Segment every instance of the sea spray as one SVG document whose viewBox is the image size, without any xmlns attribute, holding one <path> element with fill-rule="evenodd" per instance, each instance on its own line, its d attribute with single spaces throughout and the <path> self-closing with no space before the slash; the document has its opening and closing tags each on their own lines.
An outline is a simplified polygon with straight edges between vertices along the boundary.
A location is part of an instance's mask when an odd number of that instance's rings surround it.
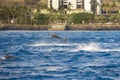
<svg viewBox="0 0 120 80">
<path fill-rule="evenodd" d="M 94 42 L 90 43 L 84 44 L 86 43 L 79 44 L 73 49 L 70 51 L 73 52 L 84 51 L 97 52 L 101 50 L 101 48 L 99 44 L 97 43 L 92 43 Z"/>
<path fill-rule="evenodd" d="M 54 43 L 56 42 L 52 43 L 49 43 L 45 42 L 47 43 L 43 42 L 45 43 L 41 42 L 39 43 L 30 44 L 29 46 L 34 47 L 34 50 L 37 49 L 37 51 L 48 52 L 54 51 L 58 51 L 73 52 L 87 51 L 90 52 L 110 52 L 115 51 L 120 52 L 120 48 L 112 48 L 114 49 L 104 48 L 102 46 L 110 45 L 109 44 L 108 42 L 107 44 L 103 43 L 105 44 L 93 42 L 87 43 L 71 43 L 73 44 L 69 43 L 56 43 L 58 42 Z"/>
</svg>

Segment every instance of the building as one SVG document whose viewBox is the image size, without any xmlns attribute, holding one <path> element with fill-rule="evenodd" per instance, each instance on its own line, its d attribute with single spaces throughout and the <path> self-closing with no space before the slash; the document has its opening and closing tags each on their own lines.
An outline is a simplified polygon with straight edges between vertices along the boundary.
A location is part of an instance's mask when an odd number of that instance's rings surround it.
<svg viewBox="0 0 120 80">
<path fill-rule="evenodd" d="M 73 9 L 77 9 L 81 8 L 82 10 L 83 6 L 82 8 L 83 2 L 83 0 L 63 0 L 63 5 L 65 9 L 69 8 Z"/>
<path fill-rule="evenodd" d="M 77 8 L 76 4 L 77 6 L 76 1 L 78 0 L 63 0 L 63 5 L 66 10 L 68 8 L 73 9 L 77 9 Z"/>
<path fill-rule="evenodd" d="M 54 8 L 52 9 L 58 10 L 60 7 L 61 6 L 66 10 L 71 10 L 72 13 L 72 11 L 77 12 L 84 12 L 82 11 L 92 13 L 96 12 L 94 13 L 98 15 L 101 14 L 101 0 L 93 0 L 93 4 L 92 5 L 91 0 L 48 0 L 48 7 L 50 8 Z M 97 6 L 96 7 L 96 8 L 93 7 Z"/>
<path fill-rule="evenodd" d="M 56 10 L 57 10 L 61 7 L 59 6 L 63 6 L 64 9 L 69 9 L 67 8 L 74 9 L 78 9 L 78 8 L 82 9 L 83 7 L 83 0 L 48 0 L 48 7 L 51 8 L 51 7 Z"/>
<path fill-rule="evenodd" d="M 97 0 L 96 13 L 98 15 L 102 14 L 101 9 L 102 11 L 102 0 Z"/>
<path fill-rule="evenodd" d="M 89 12 L 92 13 L 91 0 L 84 0 L 84 10 L 85 12 Z"/>
<path fill-rule="evenodd" d="M 52 8 L 53 9 L 58 10 L 62 4 L 62 0 L 48 0 L 48 8 Z"/>
<path fill-rule="evenodd" d="M 93 13 L 97 15 L 100 15 L 101 13 L 102 8 L 101 10 L 102 3 L 101 5 L 102 1 L 103 0 L 93 0 L 93 2 L 90 0 L 84 0 L 84 11 L 87 12 Z"/>
<path fill-rule="evenodd" d="M 51 0 L 50 3 L 50 7 L 56 10 L 58 10 L 60 6 L 60 0 Z"/>
</svg>

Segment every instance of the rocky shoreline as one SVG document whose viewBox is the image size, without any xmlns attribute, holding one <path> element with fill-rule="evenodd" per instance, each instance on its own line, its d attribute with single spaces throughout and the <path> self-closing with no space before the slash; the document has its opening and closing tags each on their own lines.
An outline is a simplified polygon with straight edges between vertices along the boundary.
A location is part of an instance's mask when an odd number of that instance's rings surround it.
<svg viewBox="0 0 120 80">
<path fill-rule="evenodd" d="M 49 26 L 50 25 L 42 25 L 38 26 L 34 25 L 3 25 L 5 26 L 0 26 L 0 30 L 48 30 Z"/>
<path fill-rule="evenodd" d="M 61 26 L 59 29 L 59 26 L 53 29 L 51 26 L 52 25 L 38 25 L 40 26 L 34 25 L 1 25 L 0 28 L 1 32 L 3 30 L 54 30 L 52 31 L 57 30 L 55 31 L 59 30 L 57 31 L 62 30 L 62 31 L 65 30 L 120 30 L 120 24 L 74 24 L 76 25 L 71 24 L 69 25 Z"/>
<path fill-rule="evenodd" d="M 77 25 L 68 25 L 67 29 L 70 30 L 120 30 L 120 25 L 118 24 L 79 24 Z"/>
</svg>

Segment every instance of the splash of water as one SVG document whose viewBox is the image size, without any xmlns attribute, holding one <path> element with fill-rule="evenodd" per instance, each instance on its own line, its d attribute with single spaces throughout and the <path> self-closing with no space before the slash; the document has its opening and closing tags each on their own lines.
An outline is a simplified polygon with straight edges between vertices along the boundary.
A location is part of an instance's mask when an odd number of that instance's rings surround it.
<svg viewBox="0 0 120 80">
<path fill-rule="evenodd" d="M 97 43 L 89 43 L 87 44 L 79 44 L 75 47 L 77 48 L 72 49 L 71 52 L 76 52 L 83 51 L 96 52 L 120 52 L 120 48 L 119 47 L 117 48 L 112 48 L 114 49 L 107 48 L 107 49 L 102 47 L 101 45 L 103 44 Z M 106 43 L 106 45 L 107 45 L 107 44 Z M 105 46 L 105 45 L 104 44 L 104 46 Z"/>
<path fill-rule="evenodd" d="M 79 44 L 75 44 L 65 43 L 54 43 L 56 42 L 48 43 L 44 42 L 41 42 L 37 43 L 29 45 L 30 46 L 36 46 L 34 47 L 41 46 L 75 46 Z"/>
<path fill-rule="evenodd" d="M 120 52 L 120 48 L 115 48 L 111 49 L 107 48 L 103 48 L 102 46 L 105 46 L 109 44 L 110 43 L 108 43 L 104 45 L 101 43 L 89 42 L 91 43 L 36 43 L 28 46 L 35 47 L 50 47 L 48 49 L 44 49 L 41 51 L 49 51 L 49 52 L 54 50 L 59 51 L 74 52 L 84 51 L 95 52 L 110 52 L 115 51 Z"/>
<path fill-rule="evenodd" d="M 86 44 L 79 44 L 75 47 L 77 48 L 72 49 L 71 52 L 77 52 L 82 50 L 85 51 L 95 52 L 100 51 L 102 50 L 99 44 L 95 43 L 90 43 Z"/>
</svg>

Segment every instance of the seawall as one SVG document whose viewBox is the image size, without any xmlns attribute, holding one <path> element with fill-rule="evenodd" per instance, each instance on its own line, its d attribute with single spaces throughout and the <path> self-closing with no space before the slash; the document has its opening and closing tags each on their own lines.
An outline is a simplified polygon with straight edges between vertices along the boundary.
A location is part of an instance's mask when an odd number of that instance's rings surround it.
<svg viewBox="0 0 120 80">
<path fill-rule="evenodd" d="M 52 30 L 55 31 L 53 30 L 57 31 L 70 30 L 120 30 L 120 24 L 68 24 L 70 25 L 61 24 L 63 25 L 59 24 L 61 25 L 55 24 L 53 25 L 25 25 L 27 26 L 23 25 L 0 25 L 0 30 Z"/>
<path fill-rule="evenodd" d="M 11 24 L 13 25 L 4 25 L 0 26 L 0 30 L 47 30 L 51 27 L 48 25 L 15 25 Z"/>
<path fill-rule="evenodd" d="M 67 25 L 66 29 L 69 30 L 120 30 L 120 24 L 77 24 L 73 25 Z"/>
</svg>

